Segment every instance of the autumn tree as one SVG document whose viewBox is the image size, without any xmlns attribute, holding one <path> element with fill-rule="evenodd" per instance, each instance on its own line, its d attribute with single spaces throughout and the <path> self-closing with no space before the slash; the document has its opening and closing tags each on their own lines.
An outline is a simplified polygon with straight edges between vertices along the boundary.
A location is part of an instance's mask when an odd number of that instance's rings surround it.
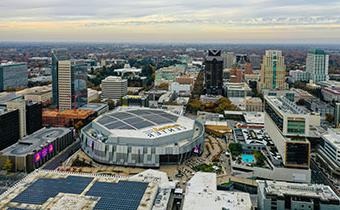
<svg viewBox="0 0 340 210">
<path fill-rule="evenodd" d="M 13 166 L 13 164 L 10 159 L 6 159 L 3 165 L 3 170 L 7 170 L 5 171 L 10 172 L 12 170 Z"/>
</svg>

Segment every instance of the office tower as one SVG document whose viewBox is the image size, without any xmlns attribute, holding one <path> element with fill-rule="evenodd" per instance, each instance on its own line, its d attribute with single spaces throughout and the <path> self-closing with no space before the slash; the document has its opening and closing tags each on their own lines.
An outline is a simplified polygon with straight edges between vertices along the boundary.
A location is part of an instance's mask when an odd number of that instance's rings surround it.
<svg viewBox="0 0 340 210">
<path fill-rule="evenodd" d="M 309 79 L 313 81 L 315 83 L 322 81 L 327 81 L 329 78 L 328 73 L 329 59 L 329 55 L 326 54 L 323 50 L 317 49 L 312 49 L 308 51 L 306 62 L 306 71 L 309 75 Z"/>
<path fill-rule="evenodd" d="M 110 76 L 101 81 L 101 85 L 102 89 L 102 93 L 105 98 L 112 99 L 119 99 L 126 95 L 127 95 L 127 91 L 128 83 L 126 79 L 123 79 L 119 77 Z"/>
<path fill-rule="evenodd" d="M 19 111 L 19 121 L 20 133 L 19 137 L 22 138 L 27 135 L 26 126 L 26 104 L 25 100 L 21 99 L 15 99 L 17 100 L 13 100 L 6 103 L 7 109 L 8 111 L 12 111 L 17 110 Z"/>
<path fill-rule="evenodd" d="M 42 104 L 38 103 L 31 102 L 27 102 L 26 105 L 26 127 L 27 135 L 29 135 L 42 128 Z"/>
<path fill-rule="evenodd" d="M 235 62 L 235 60 L 236 58 L 234 53 L 232 52 L 226 52 L 228 53 L 224 53 L 223 56 L 223 68 L 231 68 Z"/>
<path fill-rule="evenodd" d="M 223 82 L 223 59 L 221 55 L 221 51 L 219 50 L 208 50 L 208 55 L 205 60 L 205 86 L 207 94 L 218 95 L 222 95 L 223 93 L 223 88 L 222 90 Z"/>
<path fill-rule="evenodd" d="M 58 101 L 58 62 L 63 60 L 67 60 L 70 58 L 66 49 L 53 49 L 52 52 L 52 62 L 51 66 L 52 78 L 52 104 L 55 106 L 57 106 L 59 102 Z"/>
<path fill-rule="evenodd" d="M 284 63 L 284 57 L 282 56 L 282 52 L 278 50 L 266 50 L 265 54 L 263 57 L 263 62 L 261 66 L 261 71 L 260 75 L 261 75 L 259 87 L 259 90 L 266 89 L 275 90 L 273 89 L 279 90 L 283 90 L 287 88 L 287 84 L 285 83 L 286 67 Z"/>
<path fill-rule="evenodd" d="M 252 65 L 253 69 L 255 70 L 259 70 L 261 67 L 261 56 L 256 54 L 253 54 L 249 55 L 249 60 Z"/>
<path fill-rule="evenodd" d="M 340 127 L 340 103 L 336 103 L 334 111 L 335 125 L 336 127 Z"/>
<path fill-rule="evenodd" d="M 76 63 L 71 65 L 71 76 L 72 82 L 71 86 L 72 90 L 72 107 L 73 109 L 78 108 L 88 103 L 87 84 L 87 65 L 83 63 Z"/>
<path fill-rule="evenodd" d="M 87 103 L 87 64 L 78 64 L 73 61 L 69 60 L 64 60 L 62 61 L 58 61 L 58 104 L 59 110 L 76 109 Z"/>
<path fill-rule="evenodd" d="M 0 150 L 1 150 L 17 142 L 20 137 L 19 114 L 19 110 L 9 111 L 5 111 L 4 109 L 0 109 Z"/>
<path fill-rule="evenodd" d="M 24 88 L 27 87 L 28 81 L 28 76 L 27 67 L 25 63 L 6 63 L 4 64 L 0 64 L 0 91 L 4 91 L 10 89 Z"/>
<path fill-rule="evenodd" d="M 245 64 L 250 62 L 248 58 L 247 54 L 236 54 L 235 59 L 235 64 L 240 67 L 243 68 Z"/>
<path fill-rule="evenodd" d="M 265 96 L 265 127 L 270 137 L 273 141 L 283 159 L 283 163 L 286 167 L 301 168 L 309 168 L 310 160 L 310 144 L 306 137 L 311 136 L 311 126 L 320 126 L 320 115 L 306 112 L 284 96 L 279 97 L 277 96 Z"/>
</svg>

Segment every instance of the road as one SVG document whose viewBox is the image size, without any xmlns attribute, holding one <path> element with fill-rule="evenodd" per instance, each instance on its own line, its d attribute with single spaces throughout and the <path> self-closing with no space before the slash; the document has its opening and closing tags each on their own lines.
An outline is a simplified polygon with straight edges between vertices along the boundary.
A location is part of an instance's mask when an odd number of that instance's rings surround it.
<svg viewBox="0 0 340 210">
<path fill-rule="evenodd" d="M 73 144 L 69 146 L 56 156 L 45 164 L 42 168 L 43 169 L 50 170 L 54 170 L 61 166 L 62 162 L 63 162 L 69 158 L 72 154 L 80 149 L 80 141 L 78 138 Z"/>
</svg>

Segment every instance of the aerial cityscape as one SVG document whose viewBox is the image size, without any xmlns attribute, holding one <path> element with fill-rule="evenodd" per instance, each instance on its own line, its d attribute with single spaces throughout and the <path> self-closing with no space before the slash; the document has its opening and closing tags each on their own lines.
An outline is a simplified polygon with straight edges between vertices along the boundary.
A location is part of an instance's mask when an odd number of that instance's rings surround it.
<svg viewBox="0 0 340 210">
<path fill-rule="evenodd" d="M 28 1 L 2 0 L 0 18 L 0 209 L 9 210 L 254 210 L 340 210 L 340 2 L 335 0 L 319 1 L 296 0 L 292 1 L 265 0 L 213 1 L 154 0 L 96 1 L 34 0 Z"/>
</svg>

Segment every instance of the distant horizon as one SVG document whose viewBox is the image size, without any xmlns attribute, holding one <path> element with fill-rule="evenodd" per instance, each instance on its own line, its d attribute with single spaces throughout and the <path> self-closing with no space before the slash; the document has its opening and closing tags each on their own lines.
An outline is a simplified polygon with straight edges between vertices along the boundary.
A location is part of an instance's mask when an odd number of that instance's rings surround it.
<svg viewBox="0 0 340 210">
<path fill-rule="evenodd" d="M 77 41 L 69 40 L 65 41 L 51 40 L 47 40 L 41 41 L 37 40 L 33 41 L 25 40 L 10 41 L 4 40 L 0 40 L 0 45 L 3 44 L 39 44 L 37 43 L 46 44 L 119 44 L 144 45 L 261 45 L 276 45 L 280 46 L 291 45 L 300 45 L 304 46 L 308 45 L 313 46 L 340 46 L 340 42 L 335 43 L 331 43 L 323 42 L 325 43 L 305 42 L 285 42 L 287 43 L 281 42 L 223 42 L 215 41 L 217 42 L 211 41 L 198 42 L 170 41 L 167 42 L 163 41 L 108 41 Z"/>
</svg>

